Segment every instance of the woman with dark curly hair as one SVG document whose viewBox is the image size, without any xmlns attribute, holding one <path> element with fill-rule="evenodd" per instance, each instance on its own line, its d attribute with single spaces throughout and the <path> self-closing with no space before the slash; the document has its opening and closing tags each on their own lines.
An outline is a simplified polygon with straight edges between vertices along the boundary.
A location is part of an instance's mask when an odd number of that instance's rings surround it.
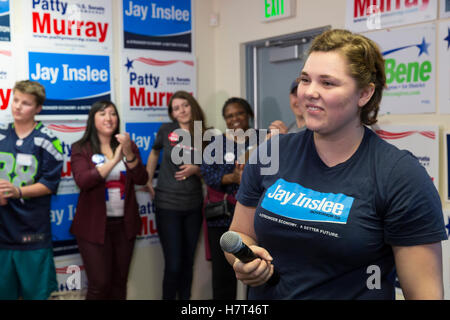
<svg viewBox="0 0 450 320">
<path fill-rule="evenodd" d="M 239 187 L 243 166 L 242 160 L 240 165 L 236 162 L 241 158 L 244 158 L 249 148 L 255 147 L 247 134 L 247 138 L 243 135 L 233 134 L 235 131 L 231 131 L 220 136 L 213 137 L 210 145 L 212 146 L 216 143 L 216 139 L 221 139 L 222 150 L 212 150 L 210 155 L 205 151 L 204 160 L 201 167 L 201 172 L 207 187 L 207 201 L 212 202 L 222 201 L 226 197 L 227 201 L 229 216 L 216 217 L 209 219 L 206 216 L 208 229 L 208 238 L 212 264 L 212 275 L 213 299 L 218 300 L 236 299 L 236 281 L 233 270 L 227 262 L 221 249 L 219 241 L 223 233 L 227 231 L 230 225 L 236 202 L 235 196 Z M 252 108 L 246 100 L 238 97 L 232 97 L 225 102 L 222 110 L 222 114 L 228 130 L 236 130 L 241 129 L 244 134 L 250 128 L 250 120 L 254 117 Z M 217 158 L 218 161 L 209 161 L 208 156 L 215 158 L 221 152 L 220 159 Z M 226 146 L 233 146 L 227 150 Z"/>
</svg>

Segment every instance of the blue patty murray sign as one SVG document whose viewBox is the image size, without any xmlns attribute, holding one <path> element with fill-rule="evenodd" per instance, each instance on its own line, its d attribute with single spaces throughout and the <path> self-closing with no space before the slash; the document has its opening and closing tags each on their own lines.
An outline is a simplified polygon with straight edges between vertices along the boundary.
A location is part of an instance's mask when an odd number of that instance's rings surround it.
<svg viewBox="0 0 450 320">
<path fill-rule="evenodd" d="M 111 100 L 110 67 L 110 57 L 99 55 L 82 55 L 29 52 L 29 78 L 42 84 L 46 89 L 47 97 L 40 115 L 88 115 L 91 105 L 96 101 L 104 99 Z"/>
<path fill-rule="evenodd" d="M 171 51 L 192 52 L 192 19 L 191 0 L 123 0 L 124 44 L 124 48 L 160 50 Z"/>
</svg>

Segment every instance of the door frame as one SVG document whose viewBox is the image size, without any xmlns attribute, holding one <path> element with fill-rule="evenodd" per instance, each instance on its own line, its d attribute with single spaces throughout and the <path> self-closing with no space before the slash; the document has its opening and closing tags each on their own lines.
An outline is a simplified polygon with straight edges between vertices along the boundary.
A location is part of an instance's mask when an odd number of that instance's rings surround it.
<svg viewBox="0 0 450 320">
<path fill-rule="evenodd" d="M 254 114 L 254 123 L 255 129 L 258 129 L 259 121 L 259 115 L 258 82 L 258 50 L 262 48 L 279 47 L 285 47 L 297 45 L 303 45 L 310 42 L 318 35 L 331 28 L 331 25 L 288 34 L 272 37 L 255 41 L 244 43 L 245 57 L 245 80 L 246 96 L 247 100 L 253 108 Z"/>
</svg>

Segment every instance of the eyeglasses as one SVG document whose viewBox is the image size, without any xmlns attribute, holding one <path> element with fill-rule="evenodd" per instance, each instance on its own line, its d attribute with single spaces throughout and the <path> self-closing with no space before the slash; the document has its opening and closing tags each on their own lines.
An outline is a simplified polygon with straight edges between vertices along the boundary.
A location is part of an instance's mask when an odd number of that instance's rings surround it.
<svg viewBox="0 0 450 320">
<path fill-rule="evenodd" d="M 245 115 L 247 113 L 244 111 L 240 111 L 235 113 L 225 115 L 224 118 L 225 120 L 229 120 L 235 117 L 240 117 Z"/>
</svg>

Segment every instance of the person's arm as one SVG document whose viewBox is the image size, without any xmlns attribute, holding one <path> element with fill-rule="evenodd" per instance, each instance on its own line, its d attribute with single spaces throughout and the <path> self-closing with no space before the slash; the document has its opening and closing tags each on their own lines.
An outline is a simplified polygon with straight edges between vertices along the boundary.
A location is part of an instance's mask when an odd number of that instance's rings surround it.
<svg viewBox="0 0 450 320">
<path fill-rule="evenodd" d="M 283 121 L 279 120 L 275 120 L 269 125 L 268 129 L 275 131 L 274 132 L 274 134 L 284 134 L 288 133 L 288 128 Z"/>
<path fill-rule="evenodd" d="M 15 186 L 11 183 L 5 180 L 0 180 L 0 192 L 2 193 L 4 198 L 29 198 L 38 197 L 50 194 L 52 194 L 52 191 L 42 183 L 33 183 L 35 184 L 19 187 Z"/>
<path fill-rule="evenodd" d="M 100 183 L 104 183 L 104 179 L 101 175 L 97 168 L 92 166 L 92 155 L 87 151 L 83 149 L 80 145 L 74 144 L 72 148 L 71 160 L 72 172 L 76 185 L 82 190 L 88 190 L 96 187 Z"/>
<path fill-rule="evenodd" d="M 184 180 L 188 178 L 193 175 L 201 176 L 200 166 L 192 164 L 185 164 L 178 167 L 181 169 L 175 173 L 175 179 L 179 181 Z"/>
<path fill-rule="evenodd" d="M 429 299 L 435 300 L 442 299 L 444 295 L 442 269 L 442 250 L 440 242 L 430 244 L 410 246 L 393 246 L 393 251 L 395 259 L 396 268 L 400 284 L 403 292 L 406 299 L 418 299 L 422 300 Z"/>
<path fill-rule="evenodd" d="M 272 258 L 266 249 L 257 246 L 256 236 L 253 225 L 254 216 L 256 208 L 242 205 L 240 202 L 237 202 L 235 207 L 234 216 L 229 230 L 236 232 L 241 236 L 242 240 L 259 258 L 245 264 L 233 255 L 225 252 L 225 257 L 235 271 L 236 278 L 245 284 L 251 286 L 258 286 L 263 284 L 269 280 L 273 273 L 273 265 L 271 264 Z"/>
<path fill-rule="evenodd" d="M 240 184 L 240 183 L 242 172 L 243 169 L 239 166 L 236 165 L 233 171 L 233 172 L 226 174 L 223 175 L 221 180 L 221 184 L 225 185 L 230 184 Z"/>
<path fill-rule="evenodd" d="M 147 186 L 151 195 L 153 199 L 155 195 L 155 192 L 153 186 L 153 179 L 155 171 L 157 166 L 158 160 L 160 154 L 160 150 L 152 149 L 149 155 L 146 168 L 148 173 L 148 179 Z"/>
<path fill-rule="evenodd" d="M 106 178 L 113 169 L 117 164 L 118 162 L 122 160 L 122 145 L 119 145 L 116 149 L 114 153 L 113 159 L 110 161 L 105 162 L 100 166 L 96 166 L 96 168 L 102 178 Z"/>
<path fill-rule="evenodd" d="M 126 160 L 126 164 L 129 169 L 133 169 L 134 168 L 138 165 L 139 161 L 139 160 L 136 154 L 133 150 L 131 139 L 129 135 L 129 133 L 125 132 L 121 134 L 117 134 L 115 137 L 119 142 L 122 147 L 122 153 Z"/>
<path fill-rule="evenodd" d="M 131 140 L 129 135 L 126 131 L 125 133 L 115 136 L 122 146 L 122 153 L 127 161 L 125 161 L 125 164 L 128 169 L 127 172 L 128 178 L 130 178 L 133 183 L 137 185 L 146 185 L 148 181 L 148 173 L 145 167 L 142 162 L 139 150 L 135 142 Z"/>
</svg>

